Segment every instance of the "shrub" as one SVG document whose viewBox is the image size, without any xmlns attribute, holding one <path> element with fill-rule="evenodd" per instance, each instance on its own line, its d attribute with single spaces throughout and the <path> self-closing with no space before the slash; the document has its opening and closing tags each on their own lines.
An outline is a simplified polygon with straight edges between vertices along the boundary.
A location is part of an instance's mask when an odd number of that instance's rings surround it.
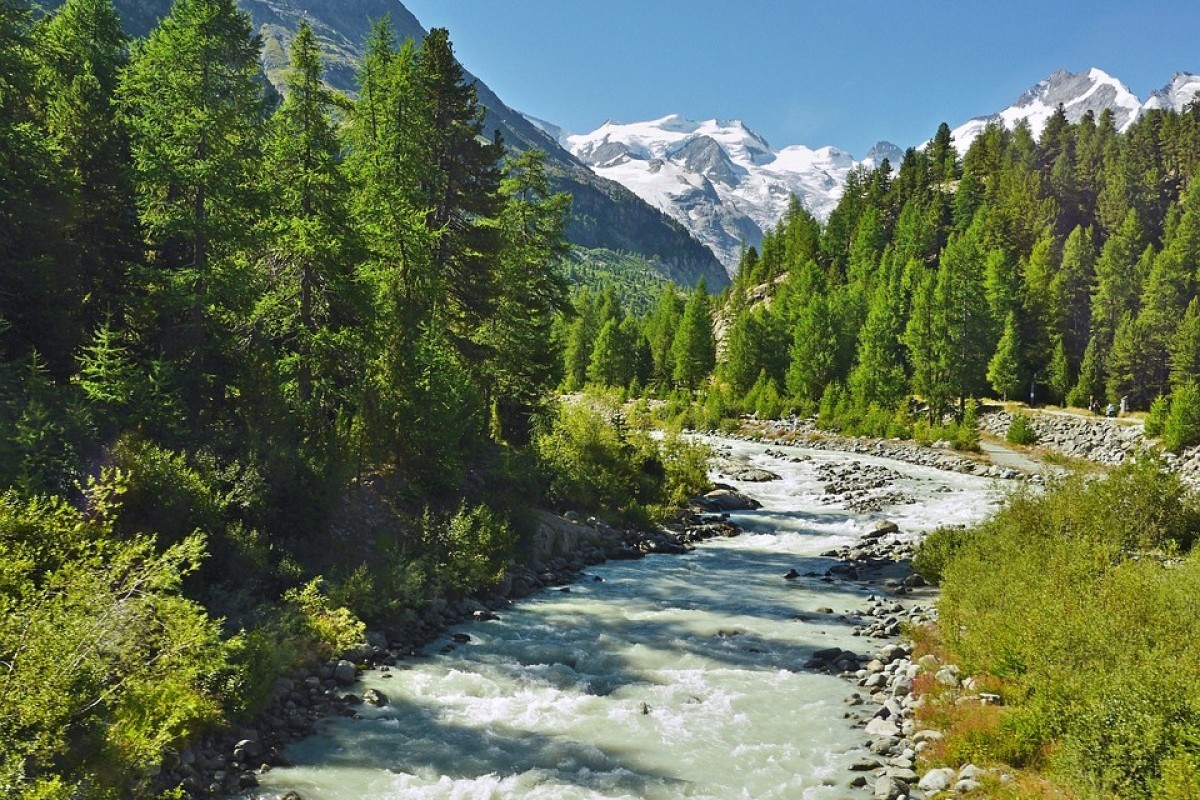
<svg viewBox="0 0 1200 800">
<path fill-rule="evenodd" d="M 1172 395 L 1169 412 L 1162 429 L 1161 444 L 1168 450 L 1176 453 L 1187 447 L 1200 443 L 1200 389 L 1195 382 L 1188 382 L 1177 387 Z"/>
<path fill-rule="evenodd" d="M 941 581 L 944 569 L 969 538 L 970 534 L 966 529 L 959 527 L 942 527 L 931 532 L 922 540 L 913 558 L 913 569 L 930 582 L 937 583 Z"/>
<path fill-rule="evenodd" d="M 1018 413 L 1013 415 L 1010 425 L 1005 437 L 1008 442 L 1020 445 L 1032 445 L 1037 443 L 1038 435 L 1027 415 Z"/>
<path fill-rule="evenodd" d="M 549 487 L 550 499 L 559 505 L 583 508 L 611 518 L 642 522 L 647 521 L 647 510 L 680 504 L 706 484 L 708 450 L 668 433 L 660 443 L 642 431 L 632 430 L 620 422 L 620 416 L 610 409 L 606 412 L 583 403 L 563 404 L 535 438 L 534 450 Z"/>
<path fill-rule="evenodd" d="M 1144 425 L 1144 432 L 1147 437 L 1161 437 L 1170 409 L 1170 400 L 1168 396 L 1160 394 L 1151 403 Z"/>
<path fill-rule="evenodd" d="M 352 612 L 343 606 L 335 606 L 321 588 L 322 578 L 313 579 L 301 587 L 292 589 L 286 592 L 283 599 L 293 614 L 299 630 L 303 632 L 318 646 L 320 655 L 325 658 L 333 657 L 361 643 L 365 633 L 365 626 Z"/>
<path fill-rule="evenodd" d="M 974 399 L 966 401 L 962 419 L 957 424 L 952 444 L 955 450 L 976 452 L 980 451 L 980 432 L 977 414 L 977 403 Z"/>
<path fill-rule="evenodd" d="M 421 522 L 423 541 L 436 560 L 436 574 L 441 584 L 452 591 L 465 594 L 475 590 L 492 586 L 502 578 L 507 564 L 516 549 L 516 538 L 508 522 L 484 505 L 468 507 L 464 501 L 453 515 L 438 515 L 426 510 Z"/>
<path fill-rule="evenodd" d="M 0 498 L 0 650 L 6 662 L 0 674 L 0 784 L 17 796 L 62 796 L 56 788 L 79 782 L 105 786 L 120 775 L 142 774 L 189 734 L 220 719 L 221 711 L 215 678 L 228 668 L 227 652 L 220 639 L 218 624 L 180 593 L 183 577 L 195 571 L 204 554 L 204 538 L 195 534 L 159 551 L 150 537 L 117 535 L 112 518 L 120 512 L 121 475 L 110 469 L 87 490 L 87 512 L 77 510 L 58 499 L 21 499 L 11 492 Z"/>
<path fill-rule="evenodd" d="M 1173 786 L 1186 787 L 1191 779 L 1186 757 L 1199 739 L 1195 714 L 1200 710 L 1200 618 L 1194 612 L 1195 597 L 1200 593 L 1200 555 L 1172 566 L 1171 556 L 1191 546 L 1200 524 L 1200 511 L 1178 478 L 1144 457 L 1121 467 L 1103 480 L 1071 475 L 1040 495 L 1024 492 L 1014 495 L 994 518 L 962 534 L 932 535 L 916 559 L 941 573 L 940 631 L 955 660 L 970 671 L 988 674 L 1006 682 L 1004 721 L 993 737 L 981 730 L 969 746 L 1000 759 L 1020 759 L 1063 776 L 1070 784 L 1091 786 L 1096 796 L 1150 798 L 1171 764 Z"/>
</svg>

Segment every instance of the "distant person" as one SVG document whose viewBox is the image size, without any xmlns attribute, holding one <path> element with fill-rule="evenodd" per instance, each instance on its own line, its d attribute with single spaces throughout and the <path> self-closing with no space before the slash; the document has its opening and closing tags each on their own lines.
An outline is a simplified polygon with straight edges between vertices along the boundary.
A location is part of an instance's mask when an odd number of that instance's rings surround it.
<svg viewBox="0 0 1200 800">
<path fill-rule="evenodd" d="M 1106 408 L 1106 416 L 1111 418 L 1116 416 L 1116 408 L 1113 403 L 1109 403 Z"/>
<path fill-rule="evenodd" d="M 1088 408 L 1089 412 L 1095 414 L 1099 414 L 1099 406 L 1093 394 L 1089 399 Z"/>
<path fill-rule="evenodd" d="M 1120 415 L 1125 416 L 1128 412 L 1128 395 L 1120 397 Z"/>
</svg>

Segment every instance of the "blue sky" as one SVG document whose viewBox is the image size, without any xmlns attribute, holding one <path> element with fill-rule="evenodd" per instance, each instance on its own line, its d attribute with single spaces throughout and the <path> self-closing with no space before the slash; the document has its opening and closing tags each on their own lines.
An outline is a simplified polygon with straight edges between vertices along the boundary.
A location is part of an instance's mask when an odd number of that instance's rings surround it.
<svg viewBox="0 0 1200 800">
<path fill-rule="evenodd" d="M 1174 71 L 1200 72 L 1200 3 L 1184 0 L 1095 1 L 953 0 L 895 2 L 848 0 L 819 3 L 779 0 L 401 0 L 426 27 L 447 27 L 463 65 L 485 80 L 509 105 L 577 132 L 590 131 L 609 118 L 627 123 L 677 113 L 696 119 L 740 119 L 778 148 L 791 144 L 835 145 L 860 158 L 880 138 L 907 147 L 931 137 L 940 121 L 956 124 L 1007 107 L 1027 88 L 1061 67 L 1075 73 L 1096 66 L 1125 82 L 1141 98 L 1167 83 Z"/>
</svg>

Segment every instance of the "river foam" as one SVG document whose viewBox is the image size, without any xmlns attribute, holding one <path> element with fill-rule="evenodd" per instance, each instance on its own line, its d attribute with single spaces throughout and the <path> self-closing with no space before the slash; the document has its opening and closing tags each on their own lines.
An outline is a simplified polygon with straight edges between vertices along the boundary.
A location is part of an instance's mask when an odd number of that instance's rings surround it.
<svg viewBox="0 0 1200 800">
<path fill-rule="evenodd" d="M 708 541 L 689 554 L 599 565 L 567 592 L 548 590 L 501 612 L 501 619 L 459 627 L 472 641 L 456 646 L 448 634 L 390 672 L 368 672 L 356 693 L 375 687 L 391 701 L 382 708 L 361 707 L 360 719 L 328 719 L 318 734 L 288 748 L 294 767 L 266 773 L 252 798 L 276 798 L 295 790 L 306 800 L 348 800 L 360 798 L 545 798 L 549 800 L 584 798 L 802 798 L 828 800 L 844 796 L 847 767 L 860 755 L 863 736 L 844 721 L 846 686 L 840 679 L 803 669 L 814 651 L 830 647 L 865 649 L 844 612 L 859 605 L 869 590 L 853 583 L 781 579 L 787 570 L 823 574 L 834 561 L 819 554 L 850 543 L 883 516 L 896 521 L 906 533 L 980 519 L 1003 490 L 993 481 L 863 457 L 779 447 L 787 458 L 767 456 L 762 445 L 730 441 L 731 455 L 781 474 L 781 481 L 738 486 L 763 502 L 762 510 L 733 515 L 748 533 L 733 539 Z M 851 458 L 888 464 L 918 503 L 862 515 L 829 504 L 815 470 L 818 463 Z"/>
</svg>

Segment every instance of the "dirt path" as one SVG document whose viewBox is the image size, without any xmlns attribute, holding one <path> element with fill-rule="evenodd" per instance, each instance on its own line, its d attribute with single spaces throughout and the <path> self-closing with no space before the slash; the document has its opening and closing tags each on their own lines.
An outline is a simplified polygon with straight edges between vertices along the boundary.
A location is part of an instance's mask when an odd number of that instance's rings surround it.
<svg viewBox="0 0 1200 800">
<path fill-rule="evenodd" d="M 982 440 L 980 444 L 981 451 L 995 465 L 1031 473 L 1040 473 L 1052 469 L 1047 465 L 1039 463 L 1005 446 L 992 441 Z"/>
</svg>

